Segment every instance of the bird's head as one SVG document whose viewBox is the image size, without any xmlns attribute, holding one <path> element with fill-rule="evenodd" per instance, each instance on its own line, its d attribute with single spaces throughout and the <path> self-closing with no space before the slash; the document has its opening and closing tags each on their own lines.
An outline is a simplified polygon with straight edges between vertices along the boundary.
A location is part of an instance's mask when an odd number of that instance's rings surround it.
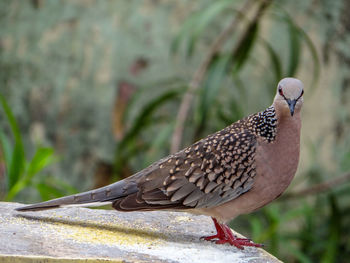
<svg viewBox="0 0 350 263">
<path fill-rule="evenodd" d="M 292 117 L 295 112 L 299 112 L 303 103 L 303 97 L 304 89 L 303 84 L 300 80 L 293 78 L 284 78 L 278 83 L 276 95 L 274 99 L 274 105 L 276 109 L 281 110 L 281 112 L 289 112 Z"/>
</svg>

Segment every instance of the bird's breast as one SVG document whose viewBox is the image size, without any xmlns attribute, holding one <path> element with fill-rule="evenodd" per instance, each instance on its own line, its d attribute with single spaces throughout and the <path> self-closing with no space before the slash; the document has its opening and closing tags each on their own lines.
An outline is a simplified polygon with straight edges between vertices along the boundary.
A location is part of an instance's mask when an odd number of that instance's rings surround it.
<svg viewBox="0 0 350 263">
<path fill-rule="evenodd" d="M 300 114 L 293 117 L 290 117 L 278 123 L 277 130 L 277 134 L 274 142 L 270 143 L 259 141 L 256 154 L 256 168 L 257 175 L 251 192 L 260 197 L 260 201 L 256 205 L 255 209 L 259 208 L 270 202 L 282 194 L 290 184 L 296 172 L 299 163 L 300 141 Z"/>
<path fill-rule="evenodd" d="M 207 214 L 217 218 L 220 222 L 226 222 L 236 217 L 241 214 L 249 213 L 258 209 L 271 202 L 283 193 L 289 185 L 293 178 L 297 169 L 299 158 L 300 136 L 300 115 L 298 114 L 292 118 L 278 123 L 277 128 L 277 133 L 274 141 L 270 142 L 258 139 L 255 158 L 256 172 L 255 180 L 251 189 L 237 198 L 230 201 L 219 206 L 208 209 L 204 212 Z"/>
</svg>

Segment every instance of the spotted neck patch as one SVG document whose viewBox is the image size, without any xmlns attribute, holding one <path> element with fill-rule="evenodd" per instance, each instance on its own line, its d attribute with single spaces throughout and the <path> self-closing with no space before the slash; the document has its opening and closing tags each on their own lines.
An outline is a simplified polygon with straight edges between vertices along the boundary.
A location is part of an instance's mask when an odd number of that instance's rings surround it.
<svg viewBox="0 0 350 263">
<path fill-rule="evenodd" d="M 275 110 L 273 106 L 269 107 L 263 111 L 257 113 L 248 117 L 250 120 L 253 129 L 258 136 L 262 137 L 268 141 L 268 142 L 272 142 L 275 140 L 277 129 L 277 121 L 276 114 Z"/>
</svg>

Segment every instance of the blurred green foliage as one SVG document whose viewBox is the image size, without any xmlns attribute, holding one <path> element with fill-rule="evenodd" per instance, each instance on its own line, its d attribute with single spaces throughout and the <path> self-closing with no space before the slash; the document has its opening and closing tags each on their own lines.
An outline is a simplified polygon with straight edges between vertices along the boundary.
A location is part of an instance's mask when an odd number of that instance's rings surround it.
<svg viewBox="0 0 350 263">
<path fill-rule="evenodd" d="M 188 113 L 184 132 L 183 145 L 188 145 L 197 139 L 218 130 L 244 116 L 265 108 L 272 101 L 277 81 L 286 76 L 295 76 L 303 79 L 306 85 L 302 152 L 301 167 L 286 198 L 281 198 L 272 204 L 251 215 L 244 215 L 231 222 L 235 229 L 266 245 L 266 249 L 286 262 L 346 262 L 350 255 L 350 186 L 348 180 L 330 189 L 303 196 L 293 195 L 298 189 L 304 189 L 350 172 L 350 88 L 349 15 L 350 7 L 346 0 L 268 1 L 201 0 L 195 1 L 69 1 L 41 0 L 24 1 L 0 1 L 0 86 L 2 111 L 0 121 L 1 165 L 5 166 L 5 176 L 0 175 L 3 199 L 22 201 L 46 199 L 91 188 L 99 161 L 112 166 L 114 181 L 135 172 L 168 154 L 180 103 L 196 71 L 205 60 L 212 45 L 234 19 L 238 19 L 235 28 L 209 61 Z M 309 107 L 313 98 L 320 95 L 322 99 Z M 325 111 L 320 108 L 324 102 L 332 106 Z M 127 96 L 119 91 L 126 82 Z M 112 131 L 113 119 L 118 131 Z M 326 118 L 332 122 L 325 127 Z"/>
<path fill-rule="evenodd" d="M 74 190 L 70 192 L 76 191 L 72 187 L 62 182 L 58 183 L 56 179 L 55 184 L 49 183 L 45 183 L 43 177 L 38 177 L 37 175 L 48 166 L 54 163 L 57 159 L 52 148 L 39 146 L 36 149 L 34 156 L 29 161 L 24 147 L 20 130 L 11 110 L 4 97 L 0 93 L 0 101 L 4 114 L 7 118 L 13 138 L 10 138 L 5 131 L 0 129 L 0 139 L 1 161 L 4 165 L 6 169 L 6 184 L 4 201 L 12 201 L 22 190 L 28 187 L 35 187 L 39 193 L 42 199 L 52 198 L 61 196 L 67 193 L 70 188 Z M 60 185 L 64 190 L 65 191 L 60 190 Z M 50 181 L 52 182 L 52 177 Z"/>
</svg>

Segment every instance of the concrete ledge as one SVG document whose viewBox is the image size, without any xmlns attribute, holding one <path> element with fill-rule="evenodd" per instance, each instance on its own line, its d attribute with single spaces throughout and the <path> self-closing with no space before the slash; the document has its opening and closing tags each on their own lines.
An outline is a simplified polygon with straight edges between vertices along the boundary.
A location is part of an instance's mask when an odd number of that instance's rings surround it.
<svg viewBox="0 0 350 263">
<path fill-rule="evenodd" d="M 102 210 L 82 208 L 66 208 L 36 212 L 28 212 L 22 213 L 14 211 L 21 204 L 0 202 L 0 262 L 10 263 L 21 262 L 27 263 L 38 262 L 53 263 L 60 262 L 152 262 L 233 262 L 237 263 L 244 262 L 271 262 L 276 263 L 280 261 L 263 250 L 255 248 L 246 248 L 242 251 L 228 245 L 219 245 L 206 241 L 200 240 L 201 236 L 208 235 L 215 232 L 210 218 L 203 216 L 193 216 L 186 213 L 164 212 L 141 212 L 123 213 L 112 210 Z"/>
</svg>

